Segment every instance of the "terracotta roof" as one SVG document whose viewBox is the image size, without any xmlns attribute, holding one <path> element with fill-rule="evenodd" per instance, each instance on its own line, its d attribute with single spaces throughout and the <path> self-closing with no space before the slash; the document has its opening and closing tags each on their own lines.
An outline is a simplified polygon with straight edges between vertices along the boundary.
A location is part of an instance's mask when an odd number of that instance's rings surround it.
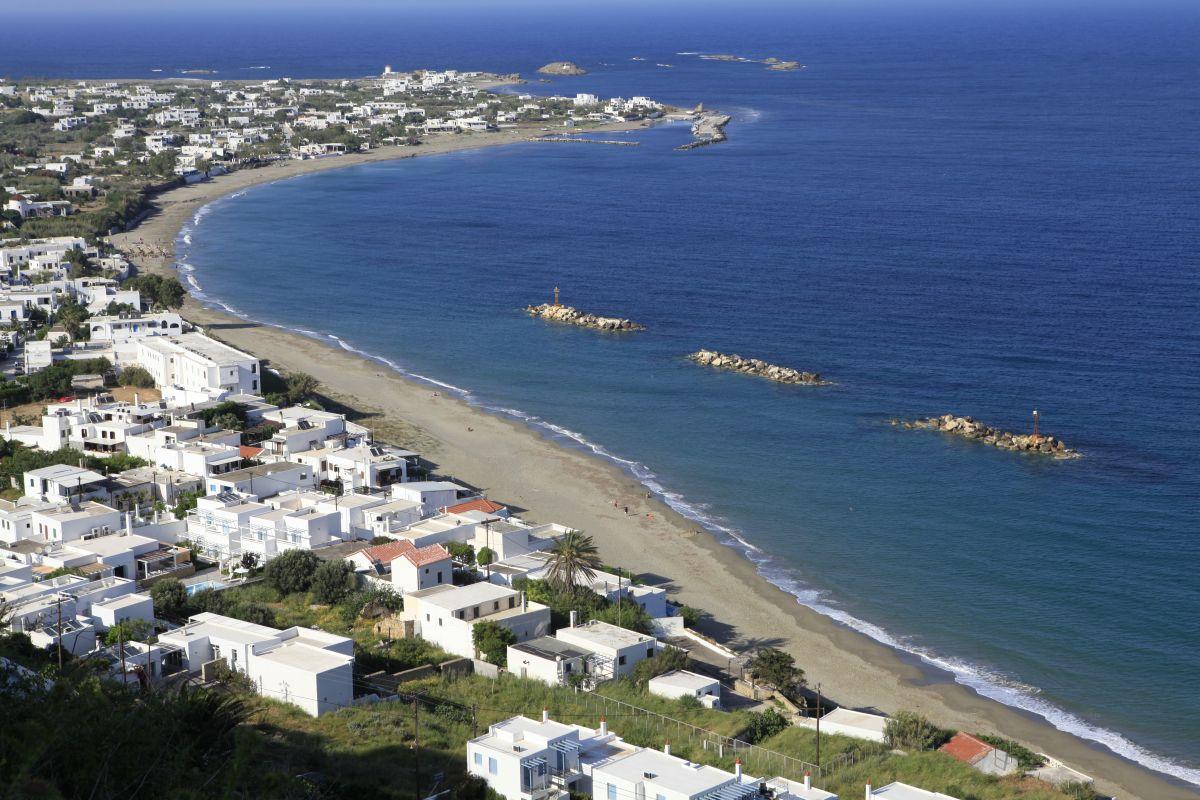
<svg viewBox="0 0 1200 800">
<path fill-rule="evenodd" d="M 399 540 L 397 541 L 368 547 L 357 552 L 373 563 L 388 564 L 396 558 L 415 548 L 410 540 Z"/>
<path fill-rule="evenodd" d="M 994 749 L 994 747 L 967 733 L 958 732 L 948 742 L 938 748 L 957 760 L 970 764 L 974 764 Z"/>
<path fill-rule="evenodd" d="M 245 459 L 253 459 L 258 458 L 262 453 L 264 448 L 248 445 L 239 445 L 239 452 L 241 457 Z"/>
<path fill-rule="evenodd" d="M 446 512 L 451 514 L 464 513 L 471 511 L 479 511 L 486 514 L 496 513 L 500 511 L 505 510 L 505 506 L 483 498 L 478 498 L 468 501 L 446 508 Z"/>
<path fill-rule="evenodd" d="M 419 567 L 451 558 L 449 551 L 439 544 L 435 544 L 420 548 L 415 548 L 401 554 L 402 557 L 411 562 L 414 566 Z"/>
</svg>

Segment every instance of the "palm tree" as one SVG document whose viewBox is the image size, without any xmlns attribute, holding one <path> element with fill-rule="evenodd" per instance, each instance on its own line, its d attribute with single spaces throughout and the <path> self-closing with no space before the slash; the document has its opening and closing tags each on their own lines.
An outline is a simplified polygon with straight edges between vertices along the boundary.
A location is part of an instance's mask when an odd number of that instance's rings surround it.
<svg viewBox="0 0 1200 800">
<path fill-rule="evenodd" d="M 587 582 L 594 580 L 596 571 L 601 565 L 597 548 L 591 537 L 578 530 L 570 530 L 559 539 L 550 551 L 547 573 L 547 581 L 557 588 L 572 594 L 577 589 L 582 579 Z"/>
</svg>

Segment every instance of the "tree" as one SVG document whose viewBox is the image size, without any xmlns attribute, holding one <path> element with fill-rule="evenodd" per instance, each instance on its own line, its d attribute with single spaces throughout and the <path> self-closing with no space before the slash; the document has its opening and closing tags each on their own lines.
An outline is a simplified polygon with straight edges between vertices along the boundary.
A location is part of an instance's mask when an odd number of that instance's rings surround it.
<svg viewBox="0 0 1200 800">
<path fill-rule="evenodd" d="M 495 553 L 491 548 L 485 547 L 481 547 L 476 556 L 477 563 L 481 566 L 487 566 L 493 563 L 497 557 Z"/>
<path fill-rule="evenodd" d="M 108 630 L 105 636 L 105 644 L 110 646 L 130 641 L 142 641 L 148 636 L 152 629 L 151 623 L 143 619 L 128 619 L 117 623 Z"/>
<path fill-rule="evenodd" d="M 321 562 L 317 555 L 307 550 L 293 549 L 287 551 L 268 562 L 264 570 L 264 578 L 268 584 L 283 594 L 290 594 L 308 591 L 312 585 L 314 574 Z"/>
<path fill-rule="evenodd" d="M 258 567 L 259 561 L 259 556 L 252 552 L 244 552 L 239 563 L 242 568 L 248 571 L 252 571 Z"/>
<path fill-rule="evenodd" d="M 212 425 L 220 429 L 237 431 L 244 424 L 235 414 L 227 413 L 214 417 L 212 421 Z"/>
<path fill-rule="evenodd" d="M 444 544 L 444 545 L 453 558 L 461 563 L 468 565 L 474 564 L 476 559 L 474 548 L 470 544 L 463 542 L 450 541 Z"/>
<path fill-rule="evenodd" d="M 288 403 L 294 405 L 310 398 L 317 390 L 319 383 L 316 378 L 308 374 L 300 372 L 292 372 L 287 375 L 285 381 L 286 388 L 285 393 Z"/>
<path fill-rule="evenodd" d="M 601 565 L 598 550 L 591 537 L 572 529 L 559 538 L 551 550 L 546 575 L 548 582 L 563 590 L 573 592 L 579 585 L 581 578 L 588 583 L 594 580 L 596 571 Z"/>
<path fill-rule="evenodd" d="M 952 736 L 953 732 L 939 728 L 923 716 L 912 711 L 902 711 L 887 719 L 884 729 L 884 741 L 891 748 L 906 748 L 920 750 L 933 750 L 945 742 Z"/>
<path fill-rule="evenodd" d="M 336 604 L 345 598 L 353 589 L 354 569 L 349 563 L 341 560 L 323 562 L 315 571 L 312 578 L 312 590 L 318 602 L 328 605 Z"/>
<path fill-rule="evenodd" d="M 472 639 L 476 651 L 485 661 L 498 666 L 505 665 L 507 657 L 507 646 L 517 643 L 517 637 L 512 631 L 493 621 L 486 620 L 475 624 L 472 630 Z"/>
<path fill-rule="evenodd" d="M 200 496 L 203 496 L 202 492 L 196 491 L 182 491 L 176 497 L 176 503 L 172 510 L 176 519 L 185 519 L 189 511 L 197 508 L 197 501 Z"/>
<path fill-rule="evenodd" d="M 741 738 L 753 744 L 762 742 L 786 730 L 790 727 L 789 721 L 773 708 L 760 713 L 751 712 L 748 726 L 742 734 Z"/>
<path fill-rule="evenodd" d="M 149 372 L 141 366 L 132 365 L 124 368 L 119 377 L 118 381 L 121 386 L 131 386 L 137 388 L 153 388 L 155 385 L 155 381 Z"/>
<path fill-rule="evenodd" d="M 805 685 L 804 671 L 795 665 L 795 660 L 791 655 L 771 646 L 758 651 L 749 664 L 751 673 L 755 679 L 772 685 L 786 696 Z"/>
<path fill-rule="evenodd" d="M 151 587 L 150 592 L 156 614 L 161 617 L 168 617 L 177 618 L 183 616 L 189 601 L 185 586 L 178 579 L 168 578 L 157 582 Z"/>
</svg>

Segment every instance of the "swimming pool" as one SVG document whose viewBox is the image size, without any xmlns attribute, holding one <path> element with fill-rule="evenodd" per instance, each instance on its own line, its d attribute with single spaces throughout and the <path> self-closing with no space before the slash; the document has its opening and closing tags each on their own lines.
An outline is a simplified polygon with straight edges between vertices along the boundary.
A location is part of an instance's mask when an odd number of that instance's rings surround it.
<svg viewBox="0 0 1200 800">
<path fill-rule="evenodd" d="M 188 585 L 185 588 L 187 595 L 190 596 L 200 591 L 208 589 L 219 589 L 227 587 L 230 584 L 215 580 L 210 580 Z"/>
</svg>

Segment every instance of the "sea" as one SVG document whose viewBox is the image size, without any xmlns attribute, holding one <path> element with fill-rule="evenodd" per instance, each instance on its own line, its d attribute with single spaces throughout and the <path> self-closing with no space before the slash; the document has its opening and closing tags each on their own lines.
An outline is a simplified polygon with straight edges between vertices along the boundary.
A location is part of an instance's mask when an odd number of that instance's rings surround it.
<svg viewBox="0 0 1200 800">
<path fill-rule="evenodd" d="M 1200 54 L 1200 7 L 1193 3 L 633 3 L 516 3 L 132 4 L 119 14 L 83 3 L 7 10 L 0 31 L 0 75 L 167 78 L 206 69 L 215 80 L 361 76 L 417 68 L 475 69 L 527 75 L 549 60 L 572 59 L 588 74 L 508 88 L 534 94 L 642 96 L 731 113 L 728 142 L 682 153 L 686 123 L 620 135 L 639 147 L 528 144 L 359 166 L 254 187 L 201 208 L 179 238 L 180 270 L 204 301 L 362 353 L 624 468 L 808 606 L 904 652 L 977 691 L 1185 782 L 1200 784 Z M 1061 462 L 891 425 L 890 419 L 964 413 L 1006 430 L 1030 432 L 1035 407 L 1043 429 L 1083 454 Z M 684 357 L 702 346 L 822 373 L 831 387 L 796 387 L 697 367 Z M 645 323 L 642 334 L 604 334 L 532 321 L 521 308 L 550 300 L 557 285 L 564 303 Z M 765 57 L 800 61 L 803 70 L 768 72 Z M 750 59 L 731 63 L 698 57 L 724 52 Z M 31 30 L 54 30 L 53 47 Z"/>
</svg>

